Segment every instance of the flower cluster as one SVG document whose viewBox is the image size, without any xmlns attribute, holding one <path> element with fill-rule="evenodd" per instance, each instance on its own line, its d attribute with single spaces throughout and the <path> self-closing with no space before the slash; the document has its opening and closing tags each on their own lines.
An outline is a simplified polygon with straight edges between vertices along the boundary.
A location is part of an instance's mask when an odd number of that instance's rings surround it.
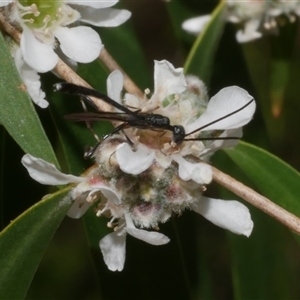
<svg viewBox="0 0 300 300">
<path fill-rule="evenodd" d="M 243 43 L 251 41 L 262 37 L 263 34 L 267 32 L 277 32 L 278 25 L 283 23 L 286 19 L 291 22 L 296 21 L 296 16 L 300 16 L 300 5 L 299 1 L 279 0 L 252 0 L 244 1 L 226 0 L 227 7 L 226 8 L 226 20 L 233 23 L 241 24 L 242 28 L 238 30 L 236 37 L 238 42 Z M 210 15 L 206 15 L 186 20 L 182 25 L 182 28 L 190 33 L 197 34 L 201 32 L 206 24 L 210 19 Z"/>
<path fill-rule="evenodd" d="M 181 68 L 176 69 L 167 61 L 155 62 L 154 91 L 150 98 L 148 89 L 144 99 L 138 99 L 135 95 L 124 94 L 124 102 L 131 107 L 135 107 L 142 112 L 151 112 L 170 117 L 171 124 L 183 126 L 188 139 L 200 138 L 201 140 L 184 140 L 174 144 L 172 131 L 163 132 L 149 129 L 129 128 L 125 130 L 126 137 L 121 134 L 117 134 L 105 139 L 99 144 L 94 153 L 96 165 L 87 171 L 83 177 L 62 174 L 53 165 L 26 154 L 22 160 L 23 165 L 29 170 L 30 176 L 41 183 L 54 185 L 70 183 L 77 183 L 70 193 L 74 203 L 67 214 L 71 217 L 79 219 L 92 205 L 97 215 L 111 218 L 108 224 L 114 231 L 101 239 L 99 243 L 105 262 L 110 270 L 120 271 L 124 268 L 126 237 L 127 233 L 152 245 L 162 245 L 169 242 L 169 238 L 156 231 L 160 223 L 164 223 L 173 215 L 179 215 L 186 209 L 192 210 L 219 226 L 238 234 L 250 236 L 253 225 L 248 209 L 242 204 L 233 200 L 224 200 L 209 198 L 201 195 L 212 178 L 212 171 L 209 165 L 205 162 L 216 149 L 233 146 L 237 141 L 234 137 L 241 137 L 241 127 L 250 121 L 255 109 L 255 103 L 246 91 L 237 87 L 229 87 L 222 90 L 208 101 L 205 85 L 197 78 L 189 76 L 185 77 Z M 123 104 L 121 94 L 123 80 L 121 72 L 115 71 L 109 76 L 107 84 L 109 96 Z M 220 139 L 228 137 L 234 139 Z"/>
<path fill-rule="evenodd" d="M 35 103 L 44 108 L 48 106 L 48 102 L 44 99 L 46 95 L 41 90 L 41 86 L 37 72 L 42 73 L 50 71 L 56 66 L 59 58 L 63 59 L 67 63 L 72 66 L 76 66 L 76 62 L 87 63 L 96 59 L 99 55 L 103 45 L 99 36 L 96 31 L 87 26 L 77 26 L 78 22 L 86 23 L 95 26 L 118 26 L 127 20 L 131 14 L 125 10 L 113 9 L 110 7 L 116 4 L 119 0 L 100 1 L 102 0 L 88 1 L 56 0 L 49 1 L 41 0 L 7 0 L 0 3 L 0 7 L 5 7 L 5 13 L 9 21 L 22 30 L 22 34 L 20 42 L 20 46 L 13 50 L 16 65 L 20 74 L 24 81 L 30 95 Z"/>
</svg>

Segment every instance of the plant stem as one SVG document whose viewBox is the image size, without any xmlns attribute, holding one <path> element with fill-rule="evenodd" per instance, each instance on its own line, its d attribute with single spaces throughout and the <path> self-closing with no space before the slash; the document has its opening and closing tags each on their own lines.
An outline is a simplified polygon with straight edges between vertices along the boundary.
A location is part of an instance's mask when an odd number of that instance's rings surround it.
<svg viewBox="0 0 300 300">
<path fill-rule="evenodd" d="M 144 97 L 144 94 L 136 85 L 131 79 L 118 64 L 108 52 L 104 47 L 101 51 L 99 58 L 103 62 L 110 72 L 115 71 L 113 70 L 118 70 L 122 72 L 124 77 L 124 87 L 128 93 L 130 93 L 142 98 Z"/>
<path fill-rule="evenodd" d="M 274 218 L 281 223 L 290 229 L 294 232 L 300 235 L 300 219 L 296 216 L 279 206 L 267 198 L 261 195 L 250 188 L 246 186 L 232 177 L 222 172 L 214 167 L 212 167 L 213 173 L 213 179 L 218 183 L 240 197 L 251 204 L 264 212 Z"/>
</svg>

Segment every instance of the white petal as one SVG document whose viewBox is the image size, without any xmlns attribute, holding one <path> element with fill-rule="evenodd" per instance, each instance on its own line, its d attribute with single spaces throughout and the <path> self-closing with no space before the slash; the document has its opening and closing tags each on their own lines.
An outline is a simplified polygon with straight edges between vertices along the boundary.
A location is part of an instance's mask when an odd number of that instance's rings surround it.
<svg viewBox="0 0 300 300">
<path fill-rule="evenodd" d="M 214 224 L 222 228 L 229 230 L 234 233 L 244 235 L 249 237 L 251 233 L 253 228 L 253 224 L 250 213 L 247 207 L 237 201 L 224 200 L 202 197 L 199 201 L 198 206 L 193 210 L 200 214 L 208 220 Z"/>
<path fill-rule="evenodd" d="M 187 85 L 185 79 L 183 72 L 183 68 L 179 68 L 175 69 L 173 65 L 164 59 L 163 61 L 155 61 L 154 76 L 154 86 L 155 88 L 154 93 L 154 97 L 159 97 L 160 102 L 165 98 L 173 94 L 180 94 L 185 90 Z"/>
<path fill-rule="evenodd" d="M 38 182 L 42 184 L 49 185 L 59 185 L 71 183 L 78 183 L 83 181 L 84 179 L 83 177 L 79 177 L 68 174 L 64 174 L 59 171 L 53 164 L 47 162 L 42 159 L 37 158 L 29 154 L 25 154 L 22 158 L 21 162 L 28 172 L 31 177 Z"/>
<path fill-rule="evenodd" d="M 78 0 L 65 0 L 66 3 L 73 5 L 83 6 L 87 6 L 92 7 L 98 9 L 103 8 L 110 7 L 116 4 L 120 0 L 104 0 L 106 1 L 100 0 L 95 0 L 91 1 L 83 0 L 82 1 Z"/>
<path fill-rule="evenodd" d="M 114 100 L 121 104 L 121 92 L 123 88 L 124 77 L 121 71 L 117 70 L 116 70 L 111 73 L 110 74 L 107 79 L 107 95 Z"/>
<path fill-rule="evenodd" d="M 40 77 L 37 72 L 27 65 L 23 59 L 22 56 L 20 48 L 18 48 L 15 53 L 14 56 L 14 60 L 19 73 L 25 85 L 30 96 L 35 103 L 42 108 L 46 108 L 49 104 L 45 99 L 45 94 L 41 89 L 41 84 Z"/>
<path fill-rule="evenodd" d="M 131 14 L 131 12 L 124 10 L 108 8 L 102 9 L 96 9 L 89 7 L 82 7 L 79 9 L 81 17 L 79 21 L 84 22 L 95 26 L 102 27 L 113 27 L 118 26 L 122 24 L 130 18 Z"/>
<path fill-rule="evenodd" d="M 0 3 L 0 7 L 1 7 L 5 6 L 14 1 L 15 0 L 1 0 Z"/>
<path fill-rule="evenodd" d="M 79 219 L 88 209 L 88 208 L 93 204 L 86 201 L 86 198 L 82 198 L 82 200 L 81 201 L 75 200 L 73 204 L 67 213 L 67 216 L 74 219 Z"/>
<path fill-rule="evenodd" d="M 51 46 L 43 43 L 37 40 L 32 31 L 26 27 L 24 27 L 23 32 L 21 36 L 20 44 L 22 55 L 26 63 L 31 67 L 38 72 L 42 73 L 47 72 L 53 69 L 56 65 L 58 61 L 58 56 L 54 52 Z"/>
<path fill-rule="evenodd" d="M 125 213 L 126 226 L 125 230 L 126 228 L 127 233 L 131 235 L 136 238 L 153 245 L 162 245 L 167 243 L 171 240 L 168 237 L 162 234 L 157 232 L 149 231 L 138 229 L 135 227 L 133 221 L 129 215 Z"/>
<path fill-rule="evenodd" d="M 103 255 L 104 260 L 109 270 L 114 271 L 122 271 L 124 266 L 125 260 L 126 248 L 125 250 L 126 240 L 126 236 L 118 236 L 115 232 L 107 235 L 99 241 L 99 246 Z"/>
<path fill-rule="evenodd" d="M 116 205 L 121 205 L 121 199 L 117 193 L 112 189 L 108 187 L 104 186 L 100 187 L 102 188 L 98 188 L 102 191 L 101 192 L 108 201 L 112 202 Z"/>
<path fill-rule="evenodd" d="M 217 150 L 221 148 L 228 148 L 233 147 L 237 145 L 239 141 L 238 139 L 226 139 L 222 140 L 216 140 L 214 141 L 205 148 L 201 153 L 201 158 L 209 153 L 215 152 Z M 233 129 L 224 131 L 219 137 L 234 137 L 241 138 L 243 133 L 242 130 L 242 128 L 236 128 L 238 129 Z"/>
<path fill-rule="evenodd" d="M 211 98 L 208 104 L 206 111 L 194 122 L 186 126 L 186 132 L 188 133 L 199 128 L 219 119 L 239 109 L 248 103 L 254 98 L 249 95 L 247 91 L 243 89 L 235 86 L 224 88 Z M 255 100 L 251 103 L 240 111 L 224 119 L 214 123 L 202 129 L 205 130 L 221 130 L 232 129 L 241 127 L 249 122 L 252 118 L 255 111 L 256 105 Z"/>
<path fill-rule="evenodd" d="M 120 167 L 122 171 L 128 174 L 136 175 L 148 169 L 152 164 L 155 157 L 155 151 L 140 143 L 138 145 L 137 151 L 134 152 L 128 144 L 129 143 L 123 143 L 117 146 L 116 151 L 116 158 Z"/>
<path fill-rule="evenodd" d="M 78 62 L 85 63 L 90 62 L 94 60 L 99 56 L 102 46 L 102 44 L 98 33 L 89 27 L 83 26 L 79 26 L 73 28 L 61 27 L 57 28 L 54 33 L 60 43 L 61 50 L 63 51 L 65 55 L 74 60 Z"/>
<path fill-rule="evenodd" d="M 182 157 L 182 156 L 178 154 L 175 154 L 171 156 L 178 164 L 179 165 L 178 170 L 178 174 L 181 179 L 185 181 L 192 180 L 200 184 L 208 184 L 211 182 L 212 178 L 212 171 L 211 167 L 207 164 L 203 163 L 193 163 L 189 162 Z"/>
<path fill-rule="evenodd" d="M 260 19 L 252 19 L 245 23 L 244 28 L 244 29 L 238 31 L 236 35 L 236 38 L 239 43 L 243 43 L 251 41 L 262 37 L 262 33 L 258 32 L 257 29 L 259 28 L 260 24 Z"/>
<path fill-rule="evenodd" d="M 170 166 L 172 162 L 172 158 L 168 155 L 163 154 L 161 151 L 156 151 L 155 154 L 155 159 L 158 165 L 163 168 L 166 169 Z"/>
<path fill-rule="evenodd" d="M 136 238 L 153 245 L 162 245 L 167 243 L 171 240 L 168 237 L 158 232 L 148 231 L 135 228 L 127 228 L 126 230 L 128 234 L 129 234 Z"/>
<path fill-rule="evenodd" d="M 183 29 L 188 32 L 195 35 L 199 34 L 203 30 L 205 26 L 209 21 L 211 19 L 211 15 L 206 15 L 202 16 L 193 18 L 187 20 L 182 23 L 182 29 Z"/>
</svg>

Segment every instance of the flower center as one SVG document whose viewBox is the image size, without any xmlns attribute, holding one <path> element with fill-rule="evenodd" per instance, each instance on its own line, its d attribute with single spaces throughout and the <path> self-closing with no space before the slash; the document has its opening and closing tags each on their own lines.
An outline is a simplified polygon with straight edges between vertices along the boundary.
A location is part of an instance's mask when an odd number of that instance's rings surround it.
<svg viewBox="0 0 300 300">
<path fill-rule="evenodd" d="M 36 29 L 41 29 L 41 28 L 45 29 L 52 26 L 55 23 L 59 22 L 62 16 L 62 1 L 55 0 L 51 1 L 39 0 L 20 0 L 18 6 L 21 17 L 28 27 Z"/>
</svg>

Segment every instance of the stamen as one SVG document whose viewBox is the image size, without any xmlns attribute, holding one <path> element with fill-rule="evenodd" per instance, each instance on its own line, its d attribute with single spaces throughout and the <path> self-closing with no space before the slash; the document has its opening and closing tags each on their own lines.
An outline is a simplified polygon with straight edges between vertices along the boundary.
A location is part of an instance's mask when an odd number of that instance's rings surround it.
<svg viewBox="0 0 300 300">
<path fill-rule="evenodd" d="M 207 190 L 206 186 L 201 186 L 200 188 L 202 192 L 205 192 Z"/>
<path fill-rule="evenodd" d="M 96 202 L 99 198 L 98 191 L 94 191 L 90 192 L 86 199 L 87 202 L 92 203 Z"/>
<path fill-rule="evenodd" d="M 27 15 L 29 14 L 33 14 L 36 17 L 40 15 L 40 11 L 38 9 L 36 4 L 32 4 L 29 6 L 24 6 L 17 2 L 17 6 L 19 10 L 19 13 L 22 18 Z M 25 19 L 24 21 L 26 21 Z"/>
<path fill-rule="evenodd" d="M 105 205 L 102 209 L 98 209 L 97 213 L 96 211 L 96 216 L 99 217 L 106 211 L 110 209 L 109 208 L 107 201 Z"/>
<path fill-rule="evenodd" d="M 114 217 L 107 223 L 107 227 L 109 228 L 113 228 L 115 231 L 115 227 L 116 228 L 118 224 L 116 222 L 114 225 L 114 221 L 117 219 Z"/>
<path fill-rule="evenodd" d="M 40 15 L 40 11 L 38 9 L 36 4 L 32 4 L 31 6 L 32 12 L 36 18 L 37 17 Z"/>
</svg>

